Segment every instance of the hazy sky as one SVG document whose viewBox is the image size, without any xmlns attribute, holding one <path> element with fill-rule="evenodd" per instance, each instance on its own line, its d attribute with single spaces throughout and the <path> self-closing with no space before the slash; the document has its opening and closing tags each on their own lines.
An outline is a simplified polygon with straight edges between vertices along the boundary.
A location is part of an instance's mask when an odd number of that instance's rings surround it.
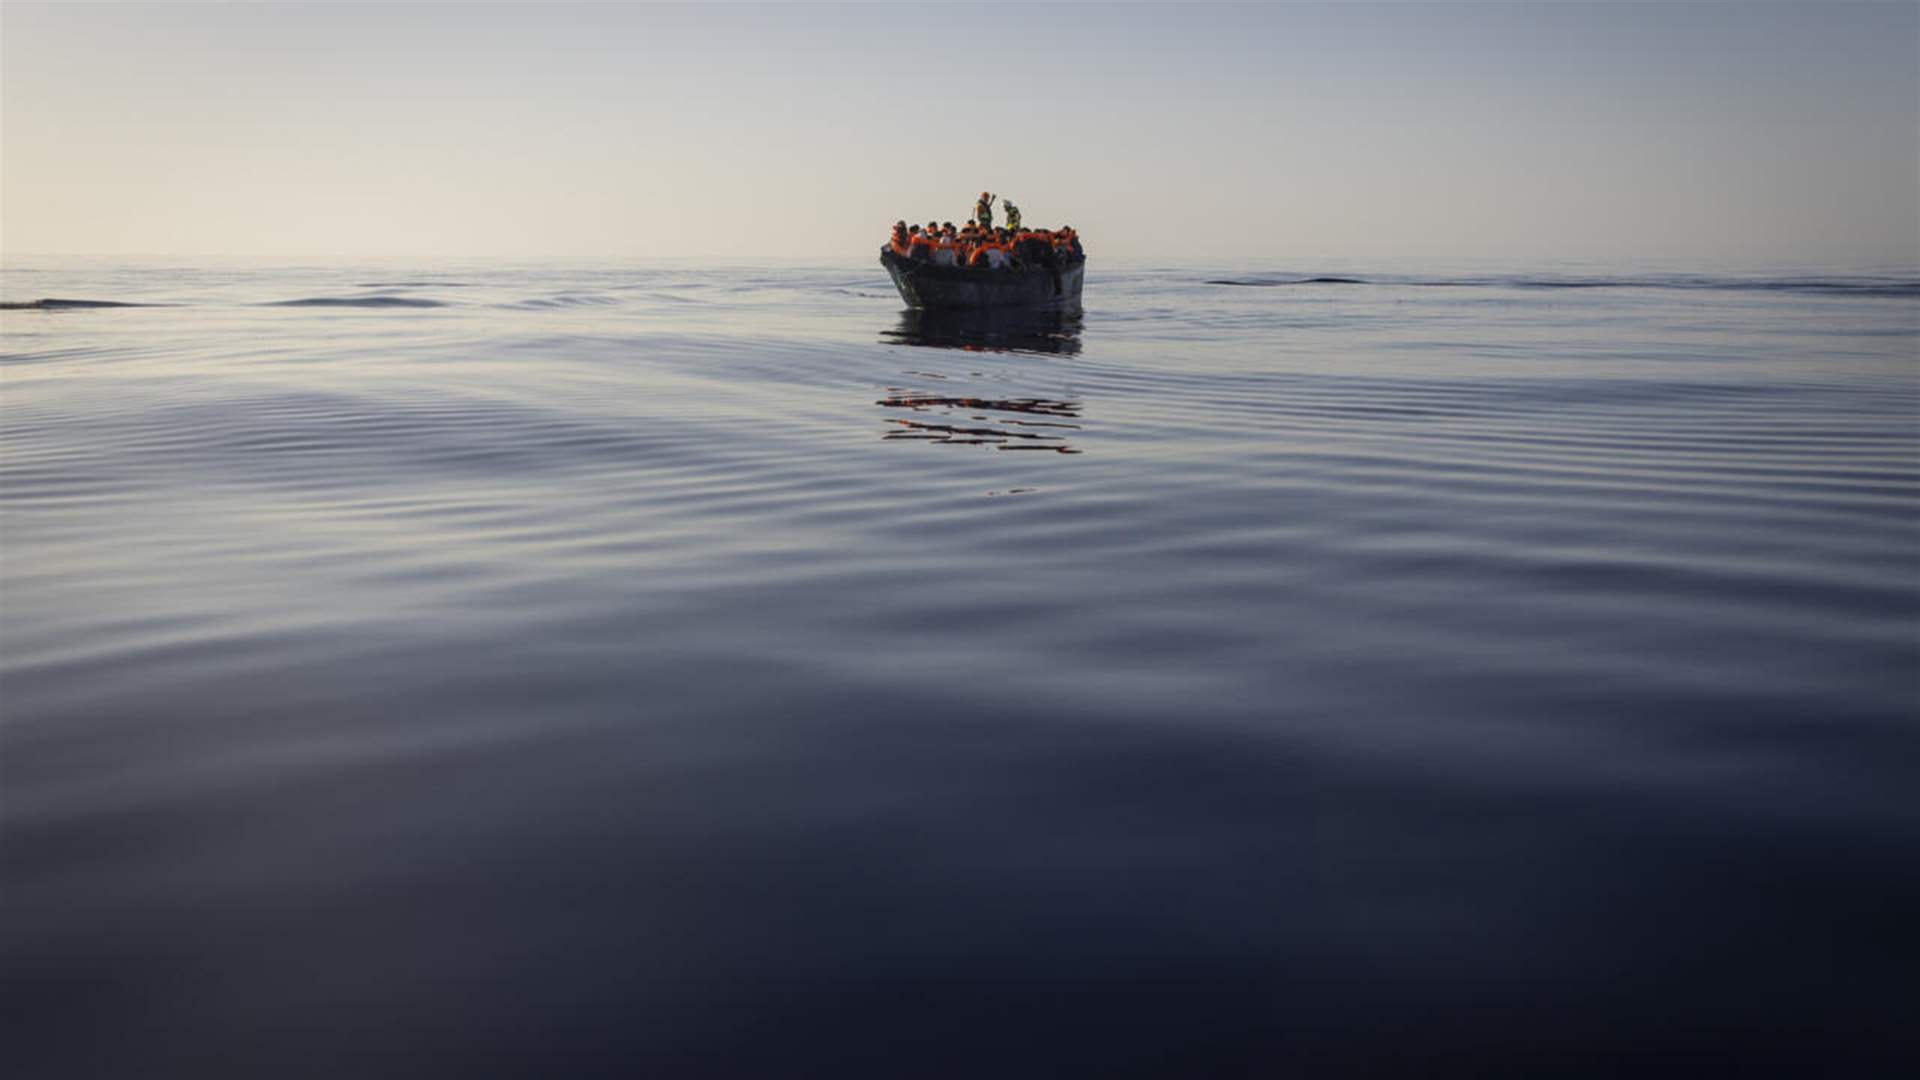
<svg viewBox="0 0 1920 1080">
<path fill-rule="evenodd" d="M 856 255 L 874 250 L 892 220 L 962 219 L 982 187 L 1012 196 L 1033 220 L 1076 224 L 1093 250 L 1114 255 L 1861 258 L 1920 264 L 1920 4 L 1198 6 L 884 4 L 822 7 L 443 4 L 35 4 L 6 0 L 0 19 L 0 250 L 9 253 Z"/>
</svg>

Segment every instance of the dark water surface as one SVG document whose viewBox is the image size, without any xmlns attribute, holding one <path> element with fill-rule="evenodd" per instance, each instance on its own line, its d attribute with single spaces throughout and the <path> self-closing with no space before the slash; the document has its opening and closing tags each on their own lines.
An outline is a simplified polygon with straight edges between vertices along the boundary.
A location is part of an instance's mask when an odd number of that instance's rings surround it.
<svg viewBox="0 0 1920 1080">
<path fill-rule="evenodd" d="M 310 265 L 25 263 L 7 267 L 0 411 L 0 754 L 6 1050 L 12 1076 L 460 1076 L 512 1074 L 1011 1076 L 1672 1073 L 1870 1075 L 1913 1052 L 1920 878 L 1920 274 L 1774 270 L 1733 275 L 1459 267 L 1102 265 L 1096 250 L 1084 317 L 994 327 L 906 317 L 877 265 Z"/>
</svg>

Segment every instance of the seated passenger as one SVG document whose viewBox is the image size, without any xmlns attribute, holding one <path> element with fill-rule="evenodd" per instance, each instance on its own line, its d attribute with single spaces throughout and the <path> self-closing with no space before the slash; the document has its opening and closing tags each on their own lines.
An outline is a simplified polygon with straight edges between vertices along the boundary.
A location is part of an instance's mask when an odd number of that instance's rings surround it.
<svg viewBox="0 0 1920 1080">
<path fill-rule="evenodd" d="M 1042 229 L 1020 233 L 1016 243 L 1016 252 L 1021 260 L 1031 265 L 1045 265 L 1052 250 L 1048 235 Z"/>
</svg>

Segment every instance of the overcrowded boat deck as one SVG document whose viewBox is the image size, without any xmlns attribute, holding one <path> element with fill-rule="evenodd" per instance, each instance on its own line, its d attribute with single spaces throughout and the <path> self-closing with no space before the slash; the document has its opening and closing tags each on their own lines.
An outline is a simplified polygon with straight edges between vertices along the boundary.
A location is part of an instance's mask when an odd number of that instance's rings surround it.
<svg viewBox="0 0 1920 1080">
<path fill-rule="evenodd" d="M 1023 227 L 1019 207 L 1006 202 L 1004 224 L 994 225 L 993 196 L 983 191 L 972 218 L 959 227 L 950 221 L 918 224 L 897 221 L 879 257 L 905 301 L 912 308 L 1017 308 L 1078 305 L 1081 296 L 1086 256 L 1077 232 L 1069 225 L 1054 229 Z"/>
</svg>

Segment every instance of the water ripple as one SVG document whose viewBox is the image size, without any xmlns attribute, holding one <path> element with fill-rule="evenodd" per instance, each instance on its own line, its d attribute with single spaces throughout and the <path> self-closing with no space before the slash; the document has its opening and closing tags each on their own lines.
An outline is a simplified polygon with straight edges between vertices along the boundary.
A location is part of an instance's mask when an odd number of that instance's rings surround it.
<svg viewBox="0 0 1920 1080">
<path fill-rule="evenodd" d="M 623 1062 L 657 1074 L 776 1074 L 825 1044 L 959 1046 L 958 1073 L 1184 1070 L 1183 1048 L 1220 1045 L 1276 1060 L 1274 1015 L 1336 1072 L 1392 1072 L 1437 1046 L 1521 1074 L 1585 1051 L 1864 1074 L 1906 1032 L 1904 919 L 1920 903 L 1911 753 L 1920 666 L 1920 319 L 1910 270 L 1637 275 L 1584 267 L 1089 267 L 1087 312 L 979 320 L 900 312 L 875 266 L 584 264 L 248 267 L 179 262 L 8 268 L 8 289 L 174 307 L 77 318 L 8 313 L 0 372 L 0 826 L 10 914 L 1 931 L 20 1071 L 55 1076 L 87 1045 L 106 1074 L 218 1060 L 247 1075 L 285 1071 L 284 1033 L 328 1016 L 339 1031 L 299 1050 L 311 1070 L 352 1076 L 374 1061 L 545 1072 L 584 1029 L 615 1033 Z M 1073 1023 L 1096 1057 L 1035 1061 Z M 1503 1057 L 1519 1016 L 1539 1056 Z M 629 1024 L 636 1000 L 668 1023 Z"/>
</svg>

